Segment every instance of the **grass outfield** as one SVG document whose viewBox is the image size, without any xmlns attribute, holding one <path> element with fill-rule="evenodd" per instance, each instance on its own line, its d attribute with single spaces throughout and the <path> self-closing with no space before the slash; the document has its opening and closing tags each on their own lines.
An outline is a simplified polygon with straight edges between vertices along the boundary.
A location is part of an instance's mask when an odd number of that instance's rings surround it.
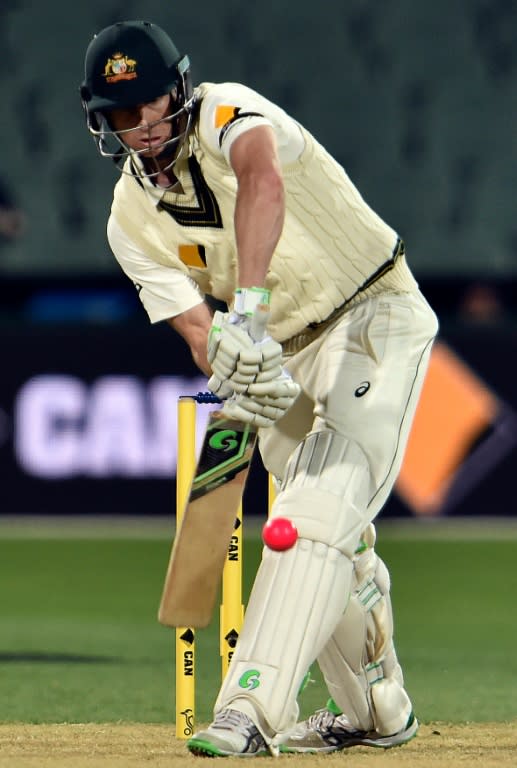
<svg viewBox="0 0 517 768">
<path fill-rule="evenodd" d="M 84 523 L 83 528 L 13 529 L 0 525 L 1 547 L 0 567 L 1 601 L 0 640 L 0 723 L 171 723 L 174 719 L 174 632 L 158 625 L 156 614 L 170 543 L 163 530 L 142 528 L 122 537 Z M 491 528 L 465 528 L 465 539 L 458 524 L 453 536 L 448 528 L 407 528 L 381 528 L 378 551 L 391 568 L 398 651 L 417 713 L 422 722 L 506 722 L 517 719 L 517 663 L 514 651 L 517 635 L 515 596 L 517 589 L 517 537 Z M 209 721 L 220 677 L 217 622 L 197 634 L 197 721 Z M 260 542 L 257 533 L 245 535 L 245 594 L 260 554 Z M 326 697 L 318 677 L 300 699 L 303 713 L 323 704 Z"/>
</svg>

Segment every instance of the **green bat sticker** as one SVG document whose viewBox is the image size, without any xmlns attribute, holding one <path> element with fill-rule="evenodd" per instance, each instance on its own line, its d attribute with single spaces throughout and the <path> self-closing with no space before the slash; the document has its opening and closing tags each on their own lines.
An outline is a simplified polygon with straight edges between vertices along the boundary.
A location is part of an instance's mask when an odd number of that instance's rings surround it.
<svg viewBox="0 0 517 768">
<path fill-rule="evenodd" d="M 197 467 L 197 472 L 192 484 L 190 500 L 195 500 L 217 487 L 231 481 L 237 473 L 247 467 L 250 463 L 256 438 L 256 430 L 250 425 L 222 417 L 217 411 L 212 417 L 207 429 Z"/>
</svg>

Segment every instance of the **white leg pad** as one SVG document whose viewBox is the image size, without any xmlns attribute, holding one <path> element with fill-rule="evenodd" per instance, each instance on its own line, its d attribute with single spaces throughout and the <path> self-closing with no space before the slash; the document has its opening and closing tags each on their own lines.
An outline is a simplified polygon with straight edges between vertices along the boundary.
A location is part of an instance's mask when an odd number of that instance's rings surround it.
<svg viewBox="0 0 517 768">
<path fill-rule="evenodd" d="M 352 575 L 352 562 L 336 549 L 321 543 L 299 539 L 294 547 L 284 553 L 265 550 L 248 605 L 243 630 L 215 706 L 216 712 L 228 706 L 247 713 L 267 737 L 287 733 L 295 724 L 299 713 L 296 697 L 306 672 L 329 639 L 346 606 Z"/>
<path fill-rule="evenodd" d="M 393 641 L 393 620 L 390 596 L 390 584 L 389 575 L 385 565 L 371 548 L 354 558 L 354 569 L 352 594 L 346 611 L 327 645 L 318 658 L 330 695 L 346 715 L 354 727 L 366 731 L 374 729 L 382 735 L 390 735 L 404 728 L 412 710 L 411 702 L 404 688 L 403 674 L 398 661 Z"/>
<path fill-rule="evenodd" d="M 291 458 L 283 484 L 274 504 L 272 516 L 288 516 L 298 528 L 299 538 L 294 547 L 284 552 L 274 552 L 265 548 L 246 612 L 244 624 L 232 661 L 215 706 L 215 712 L 230 706 L 249 715 L 267 738 L 276 737 L 277 744 L 294 726 L 298 715 L 297 694 L 306 672 L 329 641 L 346 609 L 351 589 L 353 569 L 352 558 L 365 525 L 364 518 L 368 492 L 369 474 L 367 462 L 361 450 L 342 436 L 329 431 L 310 434 L 298 447 Z"/>
<path fill-rule="evenodd" d="M 351 558 L 355 554 L 362 532 L 369 521 L 367 510 L 370 475 L 367 459 L 359 446 L 344 436 L 329 430 L 310 433 L 292 455 L 288 465 L 281 492 L 278 496 L 272 511 L 272 516 L 282 516 L 291 519 L 297 527 L 300 537 L 323 542 L 338 549 Z"/>
</svg>

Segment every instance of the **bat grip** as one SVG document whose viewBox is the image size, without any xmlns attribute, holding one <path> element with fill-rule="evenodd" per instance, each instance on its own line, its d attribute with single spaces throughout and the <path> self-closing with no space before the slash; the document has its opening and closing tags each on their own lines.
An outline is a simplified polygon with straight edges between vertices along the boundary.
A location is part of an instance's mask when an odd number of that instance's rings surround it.
<svg viewBox="0 0 517 768">
<path fill-rule="evenodd" d="M 251 318 L 249 333 L 252 339 L 257 342 L 261 341 L 265 335 L 266 329 L 270 314 L 270 307 L 265 304 L 258 304 Z"/>
</svg>

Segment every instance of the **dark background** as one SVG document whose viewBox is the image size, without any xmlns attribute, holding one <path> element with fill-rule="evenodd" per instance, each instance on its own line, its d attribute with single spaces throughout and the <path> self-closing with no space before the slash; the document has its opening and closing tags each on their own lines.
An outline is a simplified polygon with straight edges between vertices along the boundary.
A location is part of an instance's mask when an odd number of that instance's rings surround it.
<svg viewBox="0 0 517 768">
<path fill-rule="evenodd" d="M 201 0 L 194 5 L 176 2 L 93 2 L 71 6 L 60 1 L 3 0 L 0 9 L 0 43 L 3 55 L 0 182 L 0 206 L 16 219 L 0 219 L 0 465 L 2 496 L 0 514 L 127 513 L 169 513 L 174 496 L 173 468 L 170 477 L 77 476 L 52 480 L 32 476 L 22 469 L 16 455 L 16 399 L 27 380 L 50 373 L 75 377 L 89 387 L 102 376 L 127 375 L 145 384 L 158 376 L 197 376 L 186 349 L 168 328 L 150 326 L 136 296 L 109 251 L 104 232 L 117 170 L 98 156 L 84 125 L 78 94 L 86 46 L 97 30 L 122 18 L 146 18 L 165 27 L 182 52 L 190 54 L 194 81 L 236 80 L 256 88 L 302 122 L 340 160 L 366 199 L 405 239 L 411 267 L 441 320 L 441 336 L 512 412 L 517 409 L 513 370 L 517 356 L 517 225 L 515 219 L 517 84 L 517 6 L 509 0 L 438 0 L 431 4 L 389 0 L 380 5 L 371 0 L 248 3 Z M 448 514 L 515 514 L 510 481 L 516 465 L 513 449 Z M 412 512 L 395 496 L 386 507 L 385 515 L 408 515 Z M 251 501 L 263 509 L 259 491 Z M 254 482 L 263 487 L 259 468 Z"/>
</svg>

